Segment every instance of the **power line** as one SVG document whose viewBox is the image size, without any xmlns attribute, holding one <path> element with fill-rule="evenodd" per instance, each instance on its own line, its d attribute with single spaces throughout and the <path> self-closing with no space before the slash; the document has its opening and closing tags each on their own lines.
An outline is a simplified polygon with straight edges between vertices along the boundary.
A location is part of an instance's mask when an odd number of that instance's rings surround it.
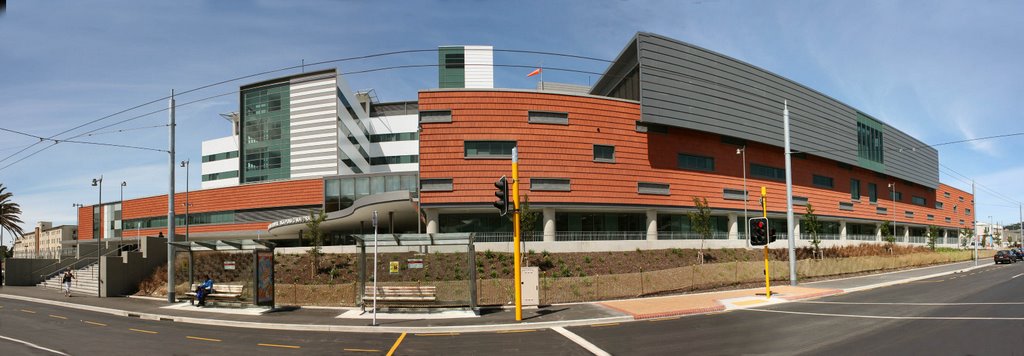
<svg viewBox="0 0 1024 356">
<path fill-rule="evenodd" d="M 97 132 L 85 134 L 84 136 L 94 136 L 108 134 L 116 133 L 120 133 L 145 129 L 166 127 L 170 124 L 166 124 L 162 125 L 157 125 L 141 127 L 124 129 L 115 130 L 102 132 Z"/>
</svg>

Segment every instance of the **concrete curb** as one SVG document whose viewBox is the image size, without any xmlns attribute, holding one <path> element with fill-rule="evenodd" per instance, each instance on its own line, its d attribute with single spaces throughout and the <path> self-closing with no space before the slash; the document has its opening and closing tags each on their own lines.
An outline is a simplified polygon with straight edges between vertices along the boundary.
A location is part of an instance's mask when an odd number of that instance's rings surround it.
<svg viewBox="0 0 1024 356">
<path fill-rule="evenodd" d="M 710 307 L 696 308 L 679 310 L 663 312 L 642 314 L 637 314 L 632 317 L 635 320 L 653 319 L 677 316 L 701 314 L 725 311 L 727 306 L 721 305 Z"/>
<path fill-rule="evenodd" d="M 336 325 L 267 323 L 186 317 L 158 314 L 136 312 L 28 297 L 5 294 L 0 294 L 0 298 L 4 298 L 101 313 L 118 316 L 139 318 L 144 320 L 169 321 L 184 323 L 231 327 L 259 329 L 302 331 L 345 332 L 354 333 L 432 333 L 455 332 L 487 332 L 513 330 L 543 329 L 557 327 L 568 327 L 607 323 L 633 321 L 633 316 L 622 316 L 575 320 L 511 324 L 450 326 L 406 327 Z"/>
</svg>

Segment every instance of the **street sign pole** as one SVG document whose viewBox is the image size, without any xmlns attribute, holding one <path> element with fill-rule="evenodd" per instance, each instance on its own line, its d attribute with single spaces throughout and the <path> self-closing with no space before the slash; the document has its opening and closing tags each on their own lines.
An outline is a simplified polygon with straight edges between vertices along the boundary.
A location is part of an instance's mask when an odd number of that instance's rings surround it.
<svg viewBox="0 0 1024 356">
<path fill-rule="evenodd" d="M 766 289 L 766 298 L 770 299 L 771 295 L 770 286 L 770 271 L 769 256 L 768 245 L 767 242 L 764 246 L 765 283 Z M 766 224 L 766 230 L 771 234 L 770 223 L 767 223 L 767 211 L 766 207 L 767 203 L 766 199 L 766 187 L 762 186 L 761 189 L 761 197 L 762 217 L 765 218 Z M 771 235 L 766 237 L 770 241 L 771 239 Z"/>
</svg>

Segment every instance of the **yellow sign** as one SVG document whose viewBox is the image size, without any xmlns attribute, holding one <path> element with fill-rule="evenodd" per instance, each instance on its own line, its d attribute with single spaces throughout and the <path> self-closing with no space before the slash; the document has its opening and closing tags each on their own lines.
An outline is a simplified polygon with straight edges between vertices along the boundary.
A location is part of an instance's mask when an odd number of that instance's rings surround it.
<svg viewBox="0 0 1024 356">
<path fill-rule="evenodd" d="M 400 262 L 398 261 L 390 261 L 389 270 L 391 274 L 395 274 L 399 273 L 400 267 Z"/>
</svg>

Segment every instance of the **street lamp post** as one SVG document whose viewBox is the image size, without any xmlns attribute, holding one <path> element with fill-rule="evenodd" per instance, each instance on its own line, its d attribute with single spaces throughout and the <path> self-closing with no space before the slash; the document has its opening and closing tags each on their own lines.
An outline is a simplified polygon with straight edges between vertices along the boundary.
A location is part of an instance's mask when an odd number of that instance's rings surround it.
<svg viewBox="0 0 1024 356">
<path fill-rule="evenodd" d="M 185 238 L 186 242 L 190 242 L 189 235 L 189 228 L 190 224 L 189 217 L 189 210 L 190 206 L 189 195 L 189 175 L 190 161 L 187 159 L 180 162 L 180 167 L 186 168 L 186 175 L 185 179 L 186 183 L 186 191 L 184 207 L 185 207 Z M 188 265 L 189 263 L 189 285 L 194 284 L 193 251 L 189 245 Z"/>
<path fill-rule="evenodd" d="M 892 192 L 891 196 L 893 204 L 893 236 L 895 240 L 896 236 L 897 227 L 896 216 L 896 183 L 894 182 L 887 185 L 891 188 L 891 192 Z"/>
<path fill-rule="evenodd" d="M 120 185 L 120 198 L 119 202 L 121 215 L 120 220 L 121 224 L 120 225 L 121 235 L 120 237 L 123 241 L 124 229 L 124 213 L 123 192 L 123 188 L 127 185 L 126 181 L 122 181 Z"/>
<path fill-rule="evenodd" d="M 102 226 L 96 229 L 97 233 L 93 238 L 96 244 L 97 268 L 93 269 L 93 274 L 97 281 L 97 297 L 101 297 L 102 280 L 95 276 L 101 266 L 100 243 L 100 239 L 102 235 Z M 97 207 L 102 213 L 102 186 L 103 178 L 101 174 L 100 178 L 92 180 L 92 186 L 97 186 L 99 189 L 98 203 Z"/>
<path fill-rule="evenodd" d="M 748 216 L 748 209 L 747 205 L 749 194 L 747 187 L 745 156 L 745 145 L 740 148 L 738 148 L 736 152 L 741 155 L 741 166 L 743 174 L 744 208 L 744 218 L 742 223 L 745 227 L 745 234 L 744 238 L 749 240 L 749 223 L 747 222 Z"/>
</svg>

